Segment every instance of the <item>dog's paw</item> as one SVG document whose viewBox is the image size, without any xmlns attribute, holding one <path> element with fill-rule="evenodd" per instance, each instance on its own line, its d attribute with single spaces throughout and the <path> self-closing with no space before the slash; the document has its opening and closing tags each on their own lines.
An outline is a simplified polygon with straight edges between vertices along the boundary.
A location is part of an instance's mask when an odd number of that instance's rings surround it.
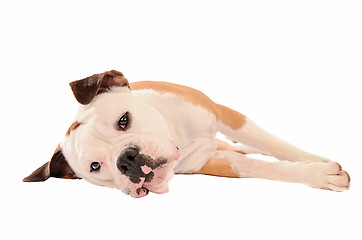
<svg viewBox="0 0 362 240">
<path fill-rule="evenodd" d="M 341 166 L 335 162 L 311 162 L 306 164 L 306 168 L 307 166 L 306 172 L 307 174 L 305 175 L 306 179 L 306 184 L 312 187 L 317 188 L 330 190 L 340 192 L 344 191 L 349 189 L 350 183 L 350 179 L 349 175 L 346 171 L 342 170 Z"/>
</svg>

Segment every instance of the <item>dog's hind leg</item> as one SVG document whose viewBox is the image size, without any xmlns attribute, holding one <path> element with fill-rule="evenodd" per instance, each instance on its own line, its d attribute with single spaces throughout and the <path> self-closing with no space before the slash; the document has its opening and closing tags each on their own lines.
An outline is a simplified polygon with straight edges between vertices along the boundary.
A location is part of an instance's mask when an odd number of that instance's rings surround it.
<svg viewBox="0 0 362 240">
<path fill-rule="evenodd" d="M 221 105 L 217 105 L 217 116 L 219 120 L 218 125 L 218 131 L 230 138 L 236 141 L 251 147 L 267 154 L 271 155 L 280 160 L 285 160 L 294 162 L 298 161 L 307 162 L 305 161 L 320 162 L 329 162 L 329 159 L 314 155 L 306 152 L 292 145 L 269 133 L 258 126 L 247 117 L 238 112 Z"/>
<path fill-rule="evenodd" d="M 225 177 L 244 178 L 260 178 L 288 182 L 301 183 L 311 187 L 331 190 L 336 191 L 343 191 L 348 189 L 350 179 L 347 172 L 342 170 L 339 164 L 332 162 L 291 162 L 285 161 L 269 162 L 249 157 L 246 155 L 227 150 L 218 150 L 200 170 L 192 173 L 197 174 L 202 174 Z"/>
</svg>

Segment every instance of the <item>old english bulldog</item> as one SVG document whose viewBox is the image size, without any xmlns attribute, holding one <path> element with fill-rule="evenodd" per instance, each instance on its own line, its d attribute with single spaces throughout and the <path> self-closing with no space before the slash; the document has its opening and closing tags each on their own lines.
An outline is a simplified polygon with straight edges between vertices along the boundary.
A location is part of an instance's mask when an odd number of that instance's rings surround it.
<svg viewBox="0 0 362 240">
<path fill-rule="evenodd" d="M 119 189 L 126 194 L 136 197 L 146 196 L 149 192 L 160 193 L 168 192 L 168 184 L 174 173 L 193 174 L 204 174 L 217 176 L 243 178 L 260 178 L 305 184 L 312 187 L 337 191 L 343 191 L 349 188 L 350 179 L 348 173 L 337 163 L 326 158 L 308 153 L 274 136 L 262 129 L 241 113 L 214 102 L 201 92 L 192 88 L 165 82 L 144 81 L 130 84 L 121 72 L 112 70 L 70 83 L 74 96 L 81 105 L 78 112 L 65 137 L 59 145 L 50 161 L 46 163 L 22 181 L 29 182 L 44 181 L 51 177 L 71 179 L 84 179 L 94 184 Z M 250 154 L 259 154 L 272 156 L 281 161 L 265 161 L 251 157 Z M 216 139 L 218 131 L 233 141 L 229 143 Z"/>
</svg>

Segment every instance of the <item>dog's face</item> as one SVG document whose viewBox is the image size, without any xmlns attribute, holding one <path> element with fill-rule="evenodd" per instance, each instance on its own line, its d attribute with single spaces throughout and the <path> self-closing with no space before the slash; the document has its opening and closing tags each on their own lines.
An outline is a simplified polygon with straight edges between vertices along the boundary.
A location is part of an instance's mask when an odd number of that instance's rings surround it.
<svg viewBox="0 0 362 240">
<path fill-rule="evenodd" d="M 64 140 L 58 148 L 51 161 L 23 180 L 28 181 L 38 181 L 45 180 L 50 177 L 75 178 L 82 178 L 94 184 L 118 189 L 134 197 L 141 197 L 147 195 L 148 191 L 163 193 L 168 191 L 168 183 L 173 175 L 173 170 L 180 156 L 180 152 L 172 139 L 166 123 L 161 115 L 151 106 L 143 101 L 138 100 L 129 89 L 127 80 L 123 76 L 123 74 L 115 71 L 111 71 L 103 74 L 94 75 L 88 78 L 71 83 L 73 91 L 78 101 L 83 104 L 80 108 L 75 121 L 68 131 Z"/>
</svg>

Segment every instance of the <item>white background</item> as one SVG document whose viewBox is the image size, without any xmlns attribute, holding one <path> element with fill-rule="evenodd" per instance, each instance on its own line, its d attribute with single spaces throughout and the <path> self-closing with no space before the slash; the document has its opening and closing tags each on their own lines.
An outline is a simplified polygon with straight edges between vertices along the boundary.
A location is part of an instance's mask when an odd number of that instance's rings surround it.
<svg viewBox="0 0 362 240">
<path fill-rule="evenodd" d="M 1 239 L 192 239 L 361 239 L 361 157 L 362 115 L 361 111 L 362 47 L 362 9 L 359 1 L 88 1 L 4 1 L 0 2 L 1 45 L 1 175 Z M 77 104 L 68 86 L 68 82 L 111 69 L 122 71 L 129 81 L 152 80 L 167 81 L 190 86 L 201 90 L 217 102 L 238 110 L 274 134 L 306 150 L 338 161 L 350 174 L 352 179 L 351 190 L 342 193 L 313 189 L 300 185 L 253 179 L 231 179 L 203 176 L 175 176 L 170 185 L 170 192 L 163 195 L 151 194 L 143 199 L 134 199 L 115 190 L 98 187 L 82 181 L 52 179 L 42 183 L 22 183 L 21 179 L 48 160 L 71 123 Z"/>
</svg>

